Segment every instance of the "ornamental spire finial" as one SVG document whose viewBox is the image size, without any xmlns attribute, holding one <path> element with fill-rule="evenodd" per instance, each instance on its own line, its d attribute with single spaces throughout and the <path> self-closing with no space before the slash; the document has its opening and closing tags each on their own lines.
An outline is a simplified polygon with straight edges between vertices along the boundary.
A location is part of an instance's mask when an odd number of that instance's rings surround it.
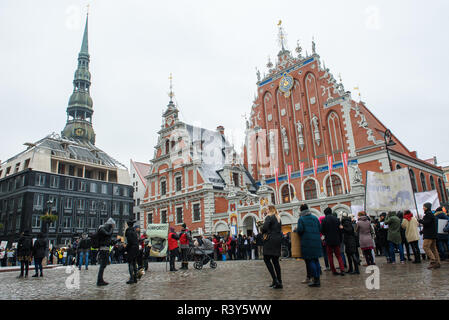
<svg viewBox="0 0 449 320">
<path fill-rule="evenodd" d="M 170 102 L 172 102 L 172 99 L 174 95 L 173 91 L 172 78 L 173 80 L 172 74 L 171 72 L 169 77 L 170 83 L 170 90 L 169 94 L 168 94 L 170 98 Z"/>
<path fill-rule="evenodd" d="M 282 51 L 284 51 L 286 46 L 286 37 L 287 35 L 282 27 L 282 22 L 283 21 L 279 20 L 278 24 L 277 24 L 279 28 L 278 39 L 279 44 L 281 47 Z"/>
</svg>

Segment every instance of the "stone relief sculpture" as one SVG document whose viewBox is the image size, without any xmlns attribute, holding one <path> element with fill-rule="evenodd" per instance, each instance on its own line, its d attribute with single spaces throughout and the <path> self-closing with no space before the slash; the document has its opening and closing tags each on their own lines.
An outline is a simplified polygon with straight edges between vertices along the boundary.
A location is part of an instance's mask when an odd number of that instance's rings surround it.
<svg viewBox="0 0 449 320">
<path fill-rule="evenodd" d="M 359 167 L 357 166 L 351 166 L 353 173 L 353 184 L 358 184 L 362 183 L 362 173 Z"/>
<path fill-rule="evenodd" d="M 282 127 L 281 131 L 283 140 L 283 145 L 284 151 L 288 156 L 289 152 L 289 144 L 286 129 L 285 127 Z"/>
<path fill-rule="evenodd" d="M 312 120 L 311 120 L 314 132 L 314 138 L 318 146 L 320 145 L 321 139 L 318 124 L 318 118 L 313 114 Z"/>
<path fill-rule="evenodd" d="M 275 132 L 272 130 L 270 130 L 269 135 L 269 139 L 270 155 L 273 159 L 275 155 Z"/>
<path fill-rule="evenodd" d="M 301 151 L 305 150 L 304 149 L 305 144 L 304 140 L 303 131 L 303 126 L 299 120 L 296 125 L 297 125 L 298 137 L 298 144 L 300 147 Z"/>
</svg>

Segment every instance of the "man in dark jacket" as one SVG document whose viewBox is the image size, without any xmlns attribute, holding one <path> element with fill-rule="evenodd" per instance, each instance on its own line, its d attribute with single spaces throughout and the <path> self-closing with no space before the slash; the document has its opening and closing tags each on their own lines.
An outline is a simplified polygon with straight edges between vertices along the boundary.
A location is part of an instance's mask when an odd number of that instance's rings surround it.
<svg viewBox="0 0 449 320">
<path fill-rule="evenodd" d="M 127 242 L 126 247 L 127 255 L 127 259 L 130 278 L 126 283 L 129 284 L 137 283 L 137 256 L 139 252 L 139 241 L 137 233 L 133 226 L 136 221 L 127 221 L 128 227 L 125 232 L 125 237 Z"/>
<path fill-rule="evenodd" d="M 421 232 L 423 235 L 423 248 L 426 254 L 430 260 L 430 264 L 427 269 L 433 269 L 440 268 L 440 260 L 438 252 L 436 246 L 437 232 L 436 223 L 436 219 L 434 215 L 431 210 L 431 203 L 428 202 L 423 205 L 424 215 L 423 219 L 417 221 L 423 225 L 423 229 Z"/>
<path fill-rule="evenodd" d="M 34 277 L 38 277 L 39 275 L 39 269 L 40 271 L 40 277 L 43 277 L 43 272 L 42 261 L 46 254 L 47 248 L 47 242 L 44 237 L 43 233 L 38 233 L 38 237 L 34 243 L 32 251 L 33 253 L 35 268 L 35 275 L 32 276 Z"/>
<path fill-rule="evenodd" d="M 332 209 L 328 207 L 324 211 L 326 217 L 322 220 L 321 227 L 321 233 L 324 235 L 327 248 L 327 254 L 331 269 L 334 275 L 340 275 L 344 276 L 344 271 L 345 271 L 340 249 L 342 239 L 341 235 L 341 231 L 340 222 L 336 216 L 332 215 Z M 340 273 L 337 273 L 333 260 L 333 254 L 335 254 L 339 264 L 340 269 Z"/>
<path fill-rule="evenodd" d="M 98 254 L 98 261 L 100 266 L 97 281 L 97 286 L 103 286 L 109 284 L 103 280 L 103 275 L 104 271 L 106 267 L 109 262 L 109 247 L 111 243 L 112 234 L 115 227 L 115 221 L 110 217 L 105 224 L 99 227 L 98 234 L 99 247 Z"/>
<path fill-rule="evenodd" d="M 89 258 L 89 253 L 91 246 L 91 242 L 87 234 L 84 233 L 78 245 L 79 259 L 78 265 L 80 271 L 83 264 L 83 257 L 85 260 L 85 270 L 88 270 Z"/>
<path fill-rule="evenodd" d="M 17 254 L 17 258 L 19 262 L 20 260 L 21 266 L 21 272 L 18 278 L 22 278 L 24 275 L 24 268 L 25 270 L 25 277 L 28 277 L 29 266 L 30 260 L 31 262 L 32 250 L 32 239 L 30 235 L 28 230 L 27 230 L 22 233 L 22 234 L 18 241 Z"/>
<path fill-rule="evenodd" d="M 263 259 L 263 237 L 262 233 L 258 233 L 256 237 L 256 242 L 258 253 L 258 255 L 259 259 Z"/>
</svg>

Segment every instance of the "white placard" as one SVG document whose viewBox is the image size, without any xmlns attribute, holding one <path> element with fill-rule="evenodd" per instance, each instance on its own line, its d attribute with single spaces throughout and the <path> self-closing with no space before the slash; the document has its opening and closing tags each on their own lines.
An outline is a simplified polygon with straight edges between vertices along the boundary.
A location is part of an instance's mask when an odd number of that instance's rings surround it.
<svg viewBox="0 0 449 320">
<path fill-rule="evenodd" d="M 444 219 L 437 219 L 438 223 L 438 234 L 448 234 L 442 230 L 446 227 L 446 226 L 448 222 L 448 220 Z"/>
<path fill-rule="evenodd" d="M 1 241 L 0 246 L 0 248 L 4 250 L 5 249 L 6 249 L 8 242 L 9 241 Z"/>
</svg>

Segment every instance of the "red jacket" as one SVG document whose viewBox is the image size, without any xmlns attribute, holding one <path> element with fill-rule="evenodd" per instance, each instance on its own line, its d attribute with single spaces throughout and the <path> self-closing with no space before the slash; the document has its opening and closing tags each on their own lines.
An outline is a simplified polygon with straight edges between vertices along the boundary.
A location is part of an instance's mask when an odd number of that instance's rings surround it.
<svg viewBox="0 0 449 320">
<path fill-rule="evenodd" d="M 212 241 L 214 244 L 214 250 L 216 250 L 217 249 L 219 245 L 219 241 L 214 237 Z"/>
<path fill-rule="evenodd" d="M 182 230 L 182 233 L 179 239 L 180 240 L 180 244 L 184 245 L 188 245 L 189 243 L 189 241 L 187 235 L 188 229 L 184 229 L 186 230 Z"/>
<path fill-rule="evenodd" d="M 173 232 L 170 232 L 168 236 L 168 248 L 169 250 L 173 250 L 177 248 L 178 248 L 178 240 L 179 238 L 177 234 Z"/>
</svg>

